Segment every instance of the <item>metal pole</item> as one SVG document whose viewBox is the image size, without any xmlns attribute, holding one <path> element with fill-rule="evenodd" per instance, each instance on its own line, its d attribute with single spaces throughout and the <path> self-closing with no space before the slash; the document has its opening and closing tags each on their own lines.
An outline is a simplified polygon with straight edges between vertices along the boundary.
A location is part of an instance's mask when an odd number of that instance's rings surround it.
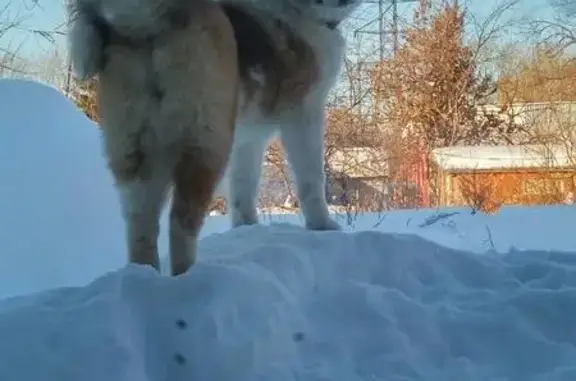
<svg viewBox="0 0 576 381">
<path fill-rule="evenodd" d="M 70 97 L 71 85 L 71 80 L 72 66 L 72 62 L 70 58 L 68 59 L 67 72 L 67 73 L 65 89 L 66 96 Z"/>
<path fill-rule="evenodd" d="M 399 37 L 400 33 L 398 3 L 413 3 L 419 0 L 366 0 L 365 3 L 372 4 L 378 4 L 378 31 L 370 31 L 362 30 L 372 24 L 376 20 L 374 19 L 357 29 L 354 33 L 373 34 L 379 34 L 380 56 L 380 60 L 382 60 L 384 55 L 384 34 L 393 34 L 393 49 L 394 55 L 399 49 L 400 44 Z M 383 17 L 391 10 L 392 12 L 392 25 L 391 30 L 385 30 L 384 27 Z M 388 7 L 384 8 L 384 3 L 390 4 Z"/>
<path fill-rule="evenodd" d="M 67 73 L 66 80 L 65 88 L 66 96 L 70 97 L 71 86 L 72 68 L 72 59 L 70 55 L 70 53 L 68 53 Z M 73 1 L 69 0 L 67 1 L 66 2 L 68 7 L 70 7 Z M 67 22 L 69 26 L 70 24 L 70 18 L 68 16 Z"/>
<path fill-rule="evenodd" d="M 395 56 L 396 54 L 399 46 L 398 29 L 398 1 L 396 0 L 392 0 L 392 4 L 393 10 L 392 8 L 393 18 L 392 22 L 393 44 L 393 52 Z"/>
<path fill-rule="evenodd" d="M 384 57 L 384 30 L 383 21 L 384 15 L 383 0 L 379 0 L 378 2 L 379 10 L 379 25 L 378 29 L 379 35 L 379 52 L 380 60 L 378 61 L 382 62 Z"/>
</svg>

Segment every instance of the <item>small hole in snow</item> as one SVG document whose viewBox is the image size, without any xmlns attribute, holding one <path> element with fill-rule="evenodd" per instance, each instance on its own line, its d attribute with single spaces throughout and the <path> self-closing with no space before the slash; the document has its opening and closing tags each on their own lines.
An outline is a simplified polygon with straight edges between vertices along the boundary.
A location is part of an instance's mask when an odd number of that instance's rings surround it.
<svg viewBox="0 0 576 381">
<path fill-rule="evenodd" d="M 293 335 L 293 341 L 298 342 L 300 342 L 304 340 L 305 338 L 305 336 L 303 332 L 295 332 Z"/>
<path fill-rule="evenodd" d="M 174 361 L 179 365 L 184 365 L 186 363 L 186 359 L 182 354 L 178 353 L 177 352 L 174 356 Z"/>
<path fill-rule="evenodd" d="M 176 324 L 178 328 L 183 330 L 187 328 L 188 324 L 185 320 L 180 319 L 178 320 L 177 320 Z"/>
</svg>

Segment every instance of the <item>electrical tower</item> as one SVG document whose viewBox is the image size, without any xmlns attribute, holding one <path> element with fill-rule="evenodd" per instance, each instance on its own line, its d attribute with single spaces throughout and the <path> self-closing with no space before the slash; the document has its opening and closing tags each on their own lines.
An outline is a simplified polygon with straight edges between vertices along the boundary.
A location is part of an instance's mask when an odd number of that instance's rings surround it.
<svg viewBox="0 0 576 381">
<path fill-rule="evenodd" d="M 379 39 L 379 54 L 380 62 L 384 57 L 385 48 L 384 37 L 387 34 L 392 34 L 393 38 L 393 52 L 395 55 L 399 47 L 399 19 L 398 4 L 403 3 L 413 3 L 419 0 L 369 0 L 364 3 L 371 4 L 378 4 L 378 15 L 376 20 L 378 21 L 378 31 L 368 31 L 363 29 L 373 24 L 374 20 L 357 29 L 355 33 L 378 35 Z M 384 16 L 390 12 L 392 13 L 391 29 L 387 31 L 384 27 Z"/>
<path fill-rule="evenodd" d="M 377 4 L 378 8 L 377 17 L 369 21 L 355 30 L 355 34 L 365 34 L 378 36 L 378 58 L 371 62 L 364 62 L 372 67 L 370 75 L 374 75 L 373 69 L 377 69 L 379 63 L 384 62 L 386 49 L 385 36 L 391 34 L 392 36 L 392 51 L 395 56 L 400 46 L 399 6 L 400 3 L 413 3 L 420 0 L 366 0 L 366 4 Z M 370 92 L 368 109 L 371 109 L 371 119 L 378 124 L 379 116 L 382 112 L 381 108 L 384 100 L 379 97 L 378 92 L 373 87 L 368 91 Z M 391 26 L 389 29 L 384 25 L 386 15 L 391 14 Z M 377 21 L 377 30 L 373 30 L 376 21 Z M 360 67 L 365 65 L 358 65 Z M 370 27 L 372 30 L 368 30 Z"/>
</svg>

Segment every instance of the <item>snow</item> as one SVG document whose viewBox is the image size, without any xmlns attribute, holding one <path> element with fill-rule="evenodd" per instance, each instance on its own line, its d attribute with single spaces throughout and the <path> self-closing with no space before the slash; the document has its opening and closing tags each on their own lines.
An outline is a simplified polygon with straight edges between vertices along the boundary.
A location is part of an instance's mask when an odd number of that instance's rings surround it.
<svg viewBox="0 0 576 381">
<path fill-rule="evenodd" d="M 567 147 L 560 145 L 554 146 L 532 145 L 525 145 L 521 146 L 464 146 L 444 147 L 433 150 L 432 155 L 432 160 L 441 168 L 445 170 L 475 170 L 498 169 L 517 169 L 540 168 L 544 167 L 565 168 L 567 167 L 574 168 L 575 165 L 574 156 Z"/>
<path fill-rule="evenodd" d="M 263 224 L 230 230 L 227 216 L 211 216 L 203 229 L 198 262 L 186 275 L 174 278 L 158 274 L 146 266 L 125 265 L 122 222 L 115 193 L 102 156 L 98 130 L 56 90 L 33 82 L 0 81 L 0 215 L 3 219 L 0 238 L 0 379 L 19 381 L 102 380 L 142 381 L 217 380 L 306 380 L 370 380 L 555 381 L 576 379 L 576 333 L 572 322 L 576 309 L 576 237 L 572 230 L 576 207 L 505 207 L 497 216 L 472 214 L 466 208 L 365 214 L 349 219 L 338 217 L 346 232 L 306 232 L 300 215 L 263 215 Z M 163 254 L 167 249 L 164 231 L 159 242 Z"/>
<path fill-rule="evenodd" d="M 78 285 L 124 263 L 123 247 L 117 244 L 122 241 L 123 223 L 117 203 L 117 197 L 103 157 L 98 128 L 55 88 L 29 81 L 17 80 L 0 80 L 0 215 L 2 219 L 0 233 L 0 264 L 1 278 L 0 297 L 4 297 L 41 291 L 46 288 Z"/>
</svg>

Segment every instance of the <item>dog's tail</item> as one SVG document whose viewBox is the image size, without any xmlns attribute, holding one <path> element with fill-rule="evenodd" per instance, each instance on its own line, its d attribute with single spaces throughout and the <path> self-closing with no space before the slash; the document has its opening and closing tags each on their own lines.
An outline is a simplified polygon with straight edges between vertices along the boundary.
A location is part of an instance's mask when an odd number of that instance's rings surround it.
<svg viewBox="0 0 576 381">
<path fill-rule="evenodd" d="M 68 8 L 69 16 L 69 25 L 68 44 L 71 63 L 78 78 L 82 80 L 87 80 L 95 76 L 103 69 L 104 61 L 105 35 L 104 37 L 102 27 L 95 16 L 89 12 L 79 7 L 76 0 L 72 0 L 69 4 Z"/>
</svg>

